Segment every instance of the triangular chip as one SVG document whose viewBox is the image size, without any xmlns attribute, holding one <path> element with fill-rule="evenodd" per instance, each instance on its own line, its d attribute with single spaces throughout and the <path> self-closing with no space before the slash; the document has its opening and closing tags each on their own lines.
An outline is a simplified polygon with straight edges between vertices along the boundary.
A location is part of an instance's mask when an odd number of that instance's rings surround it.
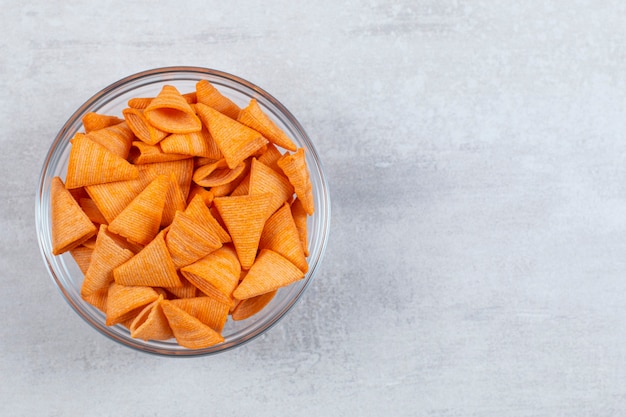
<svg viewBox="0 0 626 417">
<path fill-rule="evenodd" d="M 237 119 L 240 109 L 235 103 L 223 95 L 207 80 L 202 80 L 196 83 L 196 93 L 198 102 L 207 105 L 233 119 Z"/>
<path fill-rule="evenodd" d="M 72 257 L 76 263 L 83 274 L 85 274 L 87 271 L 91 262 L 91 257 L 94 249 L 81 245 L 79 246 L 74 248 L 69 251 Z"/>
<path fill-rule="evenodd" d="M 72 145 L 69 158 L 66 182 L 66 188 L 74 188 L 116 181 L 128 180 L 137 178 L 139 175 L 138 169 L 123 158 L 113 153 L 103 146 L 91 140 L 85 135 L 76 135 L 72 140 Z"/>
<path fill-rule="evenodd" d="M 224 338 L 217 332 L 210 327 L 204 324 L 198 319 L 171 303 L 170 301 L 164 300 L 161 304 L 163 310 L 168 320 L 170 326 L 179 345 L 191 349 L 200 349 L 209 347 L 215 345 L 224 341 Z"/>
<path fill-rule="evenodd" d="M 284 203 L 284 205 L 280 208 L 266 221 L 259 245 L 259 249 L 269 249 L 282 255 L 304 272 L 308 272 L 308 265 L 300 239 L 299 233 L 291 213 L 291 208 L 288 203 Z"/>
<path fill-rule="evenodd" d="M 214 163 L 202 166 L 196 169 L 192 178 L 195 183 L 204 187 L 213 187 L 225 185 L 235 180 L 245 170 L 246 166 L 245 162 L 240 163 L 238 166 L 232 169 L 228 167 L 225 159 L 220 159 Z"/>
<path fill-rule="evenodd" d="M 189 215 L 196 222 L 205 225 L 211 232 L 217 236 L 222 243 L 227 243 L 232 241 L 231 237 L 221 224 L 213 215 L 212 211 L 206 205 L 202 196 L 198 196 L 192 199 L 185 210 L 185 213 Z"/>
<path fill-rule="evenodd" d="M 159 175 L 136 197 L 132 201 L 109 225 L 110 231 L 125 237 L 131 241 L 139 244 L 146 245 L 152 241 L 159 231 L 167 192 L 169 185 L 169 178 L 164 175 Z"/>
<path fill-rule="evenodd" d="M 107 232 L 107 226 L 101 225 L 98 233 L 95 247 L 93 251 L 90 265 L 85 275 L 81 289 L 81 296 L 84 298 L 99 290 L 106 289 L 114 281 L 113 270 L 117 267 L 125 263 L 133 257 L 134 253 L 120 245 L 118 241 Z"/>
<path fill-rule="evenodd" d="M 170 287 L 174 287 L 182 285 L 165 243 L 164 232 L 161 232 L 141 251 L 126 262 L 114 269 L 113 274 L 115 282 L 119 284 L 131 286 Z"/>
<path fill-rule="evenodd" d="M 252 195 L 269 193 L 273 196 L 269 207 L 268 217 L 286 202 L 292 198 L 294 193 L 294 189 L 287 178 L 284 176 L 253 158 L 250 173 L 249 194 Z"/>
<path fill-rule="evenodd" d="M 170 181 L 166 195 L 160 227 L 165 228 L 171 224 L 177 211 L 183 211 L 186 207 L 186 200 L 174 174 L 170 174 Z"/>
<path fill-rule="evenodd" d="M 219 197 L 214 199 L 214 204 L 226 226 L 231 237 L 243 269 L 249 269 L 254 261 L 257 252 L 259 241 L 265 222 L 269 216 L 268 209 L 273 197 L 271 193 L 257 195 L 235 196 Z"/>
<path fill-rule="evenodd" d="M 202 129 L 202 124 L 200 120 L 196 115 L 190 105 L 175 87 L 170 85 L 164 85 L 158 95 L 150 103 L 144 111 L 144 115 L 150 124 L 160 130 L 171 133 L 186 133 L 197 132 Z"/>
<path fill-rule="evenodd" d="M 161 148 L 160 144 L 150 145 L 140 141 L 133 141 L 131 149 L 129 153 L 129 160 L 134 164 L 146 164 L 160 162 L 177 161 L 183 159 L 193 158 L 189 155 L 168 153 L 164 153 Z"/>
<path fill-rule="evenodd" d="M 207 129 L 203 128 L 201 131 L 184 134 L 171 134 L 160 142 L 161 149 L 166 153 L 183 154 L 214 159 L 218 159 L 222 158 L 221 152 Z"/>
<path fill-rule="evenodd" d="M 146 169 L 155 177 L 158 175 L 165 175 L 169 177 L 172 174 L 174 174 L 178 182 L 181 191 L 186 200 L 187 199 L 192 179 L 194 162 L 192 157 L 187 159 L 167 162 L 163 162 L 148 164 L 146 164 Z"/>
<path fill-rule="evenodd" d="M 177 300 L 171 300 L 171 303 L 195 317 L 203 323 L 207 325 L 217 332 L 221 333 L 228 317 L 229 311 L 229 305 L 218 301 L 211 297 L 205 296 L 200 296 L 200 297 L 176 299 Z"/>
<path fill-rule="evenodd" d="M 234 168 L 265 145 L 267 141 L 260 133 L 236 121 L 214 109 L 199 102 L 196 106 L 197 114 L 208 129 L 231 169 Z"/>
<path fill-rule="evenodd" d="M 168 133 L 158 129 L 149 123 L 144 114 L 144 110 L 133 108 L 127 108 L 121 111 L 129 127 L 140 141 L 150 145 L 154 145 L 158 143 L 168 135 Z"/>
<path fill-rule="evenodd" d="M 109 286 L 106 307 L 106 325 L 110 326 L 133 319 L 146 305 L 158 299 L 159 294 L 152 287 L 138 286 L 127 286 L 113 283 Z"/>
<path fill-rule="evenodd" d="M 107 224 L 108 222 L 99 209 L 95 203 L 91 198 L 82 198 L 78 201 L 80 206 L 83 211 L 89 218 L 93 223 L 100 224 Z"/>
<path fill-rule="evenodd" d="M 207 255 L 223 245 L 216 233 L 204 223 L 195 221 L 190 215 L 180 211 L 175 214 L 174 219 L 168 231 L 166 238 L 166 243 L 174 264 L 177 269 L 190 264 Z"/>
<path fill-rule="evenodd" d="M 93 112 L 88 112 L 83 116 L 81 120 L 83 124 L 86 133 L 97 130 L 105 128 L 109 126 L 115 125 L 120 123 L 124 121 L 124 120 L 112 115 L 106 115 Z"/>
<path fill-rule="evenodd" d="M 274 290 L 267 293 L 246 299 L 240 301 L 233 310 L 231 314 L 233 320 L 237 321 L 244 320 L 256 314 L 264 308 L 275 296 L 278 290 Z"/>
<path fill-rule="evenodd" d="M 277 163 L 283 171 L 295 189 L 296 196 L 300 199 L 303 206 L 308 215 L 312 215 L 314 212 L 314 200 L 312 186 L 303 148 L 299 148 L 294 154 L 287 154 L 280 158 Z"/>
<path fill-rule="evenodd" d="M 125 121 L 121 123 L 87 133 L 86 136 L 93 141 L 100 144 L 110 150 L 111 152 L 124 159 L 128 157 L 132 142 L 136 137 Z"/>
<path fill-rule="evenodd" d="M 232 294 L 236 299 L 243 300 L 273 291 L 297 281 L 304 277 L 304 273 L 298 268 L 285 258 L 277 253 L 270 250 L 264 249 L 259 254 L 255 262 L 239 285 Z"/>
<path fill-rule="evenodd" d="M 226 304 L 232 305 L 232 292 L 238 283 L 241 269 L 236 253 L 230 246 L 224 246 L 223 247 L 211 253 L 205 257 L 189 265 L 184 267 L 180 270 L 184 277 L 206 295 L 210 296 Z"/>
<path fill-rule="evenodd" d="M 210 189 L 214 197 L 226 196 L 231 195 L 233 191 L 239 187 L 242 182 L 246 181 L 246 178 L 249 178 L 249 175 L 252 157 L 246 159 L 243 163 L 243 170 L 240 171 L 238 175 L 225 184 L 212 186 Z"/>
<path fill-rule="evenodd" d="M 277 162 L 283 155 L 276 147 L 274 144 L 270 143 L 267 146 L 265 151 L 257 157 L 258 161 L 261 162 L 267 166 L 280 173 L 282 173 L 282 169 L 278 166 Z"/>
<path fill-rule="evenodd" d="M 144 307 L 140 313 L 135 318 L 129 326 L 131 337 L 146 340 L 167 340 L 174 337 L 168 321 L 162 309 L 161 303 L 164 297 L 161 294 L 158 299 Z"/>
<path fill-rule="evenodd" d="M 296 146 L 281 128 L 280 128 L 266 115 L 258 104 L 257 100 L 253 98 L 245 108 L 240 111 L 237 120 L 243 124 L 259 132 L 272 143 L 291 151 L 296 151 Z"/>
<path fill-rule="evenodd" d="M 80 245 L 97 233 L 97 228 L 83 211 L 71 194 L 65 187 L 62 181 L 59 177 L 54 177 L 51 182 L 51 219 L 52 251 L 55 256 L 68 251 Z"/>
</svg>

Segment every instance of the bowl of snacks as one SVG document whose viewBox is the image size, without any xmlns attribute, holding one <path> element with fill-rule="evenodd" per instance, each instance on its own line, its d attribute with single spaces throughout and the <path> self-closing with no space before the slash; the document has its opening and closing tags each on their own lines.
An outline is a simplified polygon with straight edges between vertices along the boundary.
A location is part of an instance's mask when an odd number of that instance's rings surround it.
<svg viewBox="0 0 626 417">
<path fill-rule="evenodd" d="M 194 67 L 166 67 L 133 74 L 103 89 L 84 103 L 62 127 L 51 146 L 42 168 L 36 200 L 36 224 L 39 246 L 50 276 L 71 308 L 95 330 L 117 342 L 143 352 L 169 356 L 193 356 L 214 354 L 239 346 L 266 332 L 289 312 L 306 291 L 320 267 L 328 239 L 330 223 L 330 196 L 322 164 L 313 143 L 295 117 L 277 100 L 261 88 L 237 76 L 216 70 Z"/>
</svg>

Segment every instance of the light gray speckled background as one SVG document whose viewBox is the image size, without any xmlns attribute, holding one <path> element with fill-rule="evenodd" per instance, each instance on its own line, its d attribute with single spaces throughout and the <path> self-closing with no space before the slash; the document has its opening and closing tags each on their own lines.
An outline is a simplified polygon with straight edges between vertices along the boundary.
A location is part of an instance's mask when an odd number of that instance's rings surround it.
<svg viewBox="0 0 626 417">
<path fill-rule="evenodd" d="M 122 1 L 104 2 L 3 0 L 0 18 L 0 112 L 3 130 L 0 140 L 0 416 L 20 416 L 297 415 L 414 416 L 622 416 L 626 414 L 626 7 L 624 1 L 559 0 L 514 2 L 461 0 L 268 2 L 164 1 Z M 35 191 L 41 164 L 54 135 L 75 109 L 98 90 L 124 76 L 149 68 L 172 65 L 206 66 L 237 74 L 267 89 L 296 115 L 316 144 L 328 173 L 333 201 L 332 234 L 324 264 L 309 291 L 288 317 L 259 340 L 222 355 L 186 361 L 143 355 L 113 343 L 87 326 L 63 301 L 47 275 L 37 247 L 34 224 Z"/>
</svg>

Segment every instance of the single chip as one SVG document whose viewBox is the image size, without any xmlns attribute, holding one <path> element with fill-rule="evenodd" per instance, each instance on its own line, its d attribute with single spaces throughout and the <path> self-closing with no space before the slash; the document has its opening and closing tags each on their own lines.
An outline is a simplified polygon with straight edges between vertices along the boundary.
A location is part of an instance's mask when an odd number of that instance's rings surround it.
<svg viewBox="0 0 626 417">
<path fill-rule="evenodd" d="M 247 107 L 243 108 L 239 113 L 237 120 L 243 124 L 259 132 L 272 143 L 290 151 L 296 151 L 296 146 L 286 134 L 283 130 L 278 127 L 263 111 L 259 105 L 256 99 L 252 98 Z"/>
<path fill-rule="evenodd" d="M 137 109 L 146 109 L 150 104 L 153 101 L 154 97 L 138 97 L 129 99 L 128 104 L 129 107 Z M 195 90 L 193 92 L 181 94 L 187 103 L 192 104 L 197 102 Z"/>
<path fill-rule="evenodd" d="M 267 293 L 239 301 L 231 314 L 232 319 L 236 321 L 244 320 L 258 313 L 275 297 L 277 290 L 275 290 Z"/>
<path fill-rule="evenodd" d="M 171 224 L 177 211 L 183 211 L 186 207 L 186 200 L 174 174 L 170 174 L 170 180 L 166 195 L 160 226 L 161 228 L 165 228 Z"/>
<path fill-rule="evenodd" d="M 80 245 L 97 233 L 97 228 L 83 211 L 79 205 L 70 193 L 65 187 L 62 181 L 59 177 L 54 177 L 51 182 L 51 221 L 52 249 L 54 256 L 68 251 Z"/>
<path fill-rule="evenodd" d="M 297 227 L 292 216 L 290 204 L 284 202 L 284 205 L 280 208 L 266 221 L 265 226 L 260 239 L 259 249 L 269 249 L 283 256 L 305 273 L 308 271 L 308 264 L 304 252 Z"/>
<path fill-rule="evenodd" d="M 223 95 L 207 80 L 202 80 L 196 83 L 196 93 L 198 102 L 207 105 L 233 119 L 237 119 L 240 109 L 235 103 Z"/>
<path fill-rule="evenodd" d="M 134 164 L 147 164 L 161 162 L 177 161 L 183 159 L 193 158 L 188 155 L 168 153 L 164 153 L 159 144 L 149 145 L 141 141 L 133 141 L 131 149 L 129 153 L 129 160 Z"/>
<path fill-rule="evenodd" d="M 109 285 L 106 306 L 106 325 L 110 326 L 128 321 L 134 319 L 137 314 L 148 304 L 158 299 L 159 295 L 153 288 L 142 286 L 127 286 L 113 283 Z"/>
<path fill-rule="evenodd" d="M 299 148 L 295 153 L 285 155 L 278 160 L 278 164 L 285 174 L 294 188 L 297 196 L 301 201 L 303 207 L 308 215 L 312 215 L 314 212 L 314 203 L 312 186 L 303 148 Z"/>
<path fill-rule="evenodd" d="M 273 197 L 271 193 L 252 195 L 219 197 L 214 199 L 214 204 L 226 226 L 231 237 L 243 269 L 249 269 L 252 265 L 255 259 L 261 234 L 265 223 L 270 214 L 268 209 Z"/>
<path fill-rule="evenodd" d="M 308 243 L 307 214 L 303 207 L 300 199 L 296 198 L 291 204 L 291 208 L 292 216 L 296 225 L 298 231 L 305 256 L 309 257 Z"/>
<path fill-rule="evenodd" d="M 183 154 L 193 156 L 204 157 L 214 159 L 219 159 L 223 157 L 220 150 L 207 129 L 204 126 L 201 131 L 184 134 L 171 134 L 160 142 L 161 149 L 166 153 Z"/>
<path fill-rule="evenodd" d="M 125 121 L 121 123 L 87 133 L 86 136 L 93 141 L 103 146 L 116 155 L 126 160 L 128 157 L 132 142 L 136 137 Z"/>
<path fill-rule="evenodd" d="M 80 206 L 83 211 L 89 218 L 93 223 L 100 224 L 108 224 L 108 222 L 95 203 L 91 198 L 80 198 L 79 203 Z"/>
<path fill-rule="evenodd" d="M 288 260 L 279 254 L 270 250 L 265 249 L 260 251 L 259 255 L 245 277 L 233 292 L 233 296 L 237 299 L 242 300 L 253 297 L 273 291 L 297 281 L 303 278 L 304 274 L 301 270 Z"/>
<path fill-rule="evenodd" d="M 229 305 L 221 302 L 211 297 L 205 296 L 199 296 L 199 297 L 171 300 L 171 304 L 185 311 L 213 329 L 217 332 L 221 333 L 228 318 L 229 310 Z"/>
<path fill-rule="evenodd" d="M 202 166 L 195 170 L 192 180 L 197 184 L 204 187 L 213 187 L 225 185 L 230 183 L 240 176 L 241 173 L 245 170 L 246 166 L 245 162 L 241 163 L 233 169 L 229 168 L 225 160 L 226 159 L 221 159 L 212 164 Z"/>
<path fill-rule="evenodd" d="M 180 271 L 185 278 L 205 294 L 214 298 L 219 301 L 229 305 L 232 305 L 232 293 L 234 288 L 238 285 L 241 268 L 235 252 L 230 246 L 223 246 L 223 247 L 211 253 L 205 257 L 187 266 L 183 267 Z"/>
<path fill-rule="evenodd" d="M 167 192 L 169 185 L 169 178 L 164 175 L 159 175 L 136 197 L 130 203 L 109 225 L 110 231 L 125 237 L 131 241 L 139 244 L 146 245 L 158 234 L 161 222 Z"/>
<path fill-rule="evenodd" d="M 149 145 L 154 145 L 158 143 L 166 137 L 169 134 L 153 126 L 145 117 L 144 110 L 133 108 L 127 108 L 121 111 L 126 122 L 137 138 L 141 141 Z"/>
<path fill-rule="evenodd" d="M 161 302 L 164 300 L 163 295 L 159 295 L 158 299 L 144 307 L 131 323 L 129 327 L 131 337 L 146 340 L 167 340 L 174 337 L 168 321 L 162 309 Z"/>
<path fill-rule="evenodd" d="M 202 258 L 212 252 L 221 247 L 222 243 L 219 237 L 211 227 L 204 222 L 198 221 L 187 213 L 178 211 L 176 214 L 166 237 L 166 244 L 171 255 L 174 264 L 176 268 L 180 268 L 190 264 Z"/>
<path fill-rule="evenodd" d="M 209 131 L 226 160 L 229 167 L 233 169 L 247 158 L 252 155 L 269 142 L 258 132 L 236 121 L 214 109 L 201 103 L 196 105 L 196 109 L 200 118 Z"/>
<path fill-rule="evenodd" d="M 166 316 L 169 324 L 179 345 L 191 349 L 199 349 L 209 347 L 224 341 L 224 338 L 217 332 L 177 306 L 173 305 L 170 301 L 164 300 L 161 305 Z"/>
<path fill-rule="evenodd" d="M 250 169 L 251 163 L 252 158 L 250 157 L 243 162 L 243 169 L 233 178 L 228 182 L 224 184 L 220 185 L 216 185 L 211 187 L 211 191 L 214 197 L 218 197 L 232 195 L 232 192 L 239 187 L 241 183 L 245 181 L 249 176 Z"/>
<path fill-rule="evenodd" d="M 182 284 L 178 276 L 176 268 L 173 263 L 165 242 L 164 232 L 161 232 L 141 251 L 130 259 L 113 270 L 114 279 L 116 283 L 129 286 L 172 287 L 182 286 Z"/>
<path fill-rule="evenodd" d="M 66 188 L 74 188 L 116 181 L 128 180 L 137 178 L 140 175 L 138 169 L 123 158 L 113 153 L 103 146 L 91 140 L 85 135 L 76 135 L 72 140 L 72 145 L 69 158 L 66 182 Z"/>
<path fill-rule="evenodd" d="M 277 172 L 253 158 L 250 172 L 249 195 L 255 195 L 268 193 L 272 195 L 272 199 L 268 209 L 268 216 L 273 213 L 287 201 L 291 199 L 294 193 L 294 188 L 285 176 Z"/>
<path fill-rule="evenodd" d="M 211 230 L 211 232 L 217 236 L 221 243 L 227 243 L 232 241 L 231 237 L 218 220 L 214 216 L 212 212 L 204 202 L 204 200 L 200 195 L 192 199 L 185 210 L 185 214 L 188 214 L 195 222 L 203 224 L 206 227 Z"/>
<path fill-rule="evenodd" d="M 171 133 L 188 133 L 197 132 L 202 129 L 202 124 L 190 105 L 176 88 L 170 85 L 165 85 L 144 111 L 144 115 L 150 124 L 160 130 Z"/>
<path fill-rule="evenodd" d="M 120 123 L 124 121 L 124 120 L 117 117 L 116 116 L 100 114 L 93 112 L 88 112 L 83 116 L 81 120 L 83 124 L 86 133 L 97 130 L 105 128 L 109 126 L 115 125 Z"/>
<path fill-rule="evenodd" d="M 113 273 L 114 269 L 131 259 L 135 254 L 128 249 L 120 245 L 119 240 L 114 238 L 108 231 L 106 225 L 101 225 L 98 232 L 96 243 L 91 258 L 91 262 L 84 278 L 81 288 L 81 296 L 85 298 L 98 291 L 103 289 L 107 289 L 114 280 Z"/>
</svg>

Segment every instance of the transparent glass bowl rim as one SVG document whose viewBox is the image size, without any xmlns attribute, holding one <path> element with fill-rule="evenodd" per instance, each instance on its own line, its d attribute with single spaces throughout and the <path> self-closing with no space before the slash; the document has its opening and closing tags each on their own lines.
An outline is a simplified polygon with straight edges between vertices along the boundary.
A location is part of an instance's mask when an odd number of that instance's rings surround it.
<svg viewBox="0 0 626 417">
<path fill-rule="evenodd" d="M 224 352 L 247 343 L 263 334 L 275 325 L 294 307 L 313 280 L 319 268 L 327 246 L 330 229 L 330 195 L 321 160 L 312 142 L 298 121 L 285 106 L 267 92 L 254 84 L 237 76 L 218 70 L 200 67 L 183 66 L 157 68 L 130 75 L 106 87 L 94 95 L 74 112 L 57 134 L 49 150 L 41 170 L 35 206 L 37 236 L 41 254 L 50 276 L 65 300 L 79 316 L 100 333 L 123 345 L 139 351 L 162 356 L 177 357 L 203 356 Z M 68 140 L 80 129 L 82 116 L 89 111 L 96 111 L 104 105 L 114 100 L 118 96 L 134 90 L 133 83 L 155 84 L 162 85 L 169 82 L 175 82 L 181 79 L 191 81 L 203 79 L 218 83 L 222 82 L 250 96 L 262 101 L 281 122 L 286 124 L 298 145 L 306 148 L 307 160 L 314 188 L 316 211 L 313 217 L 313 231 L 309 225 L 310 248 L 309 263 L 309 270 L 294 292 L 287 297 L 280 309 L 267 317 L 262 316 L 254 324 L 250 331 L 241 330 L 231 339 L 227 339 L 224 343 L 203 349 L 194 350 L 182 348 L 177 345 L 154 341 L 144 341 L 131 338 L 115 327 L 110 328 L 93 315 L 94 309 L 74 294 L 66 287 L 71 277 L 65 275 L 66 269 L 59 268 L 59 262 L 63 262 L 62 257 L 54 257 L 51 252 L 49 217 L 49 182 L 52 176 L 51 172 L 66 151 Z"/>
</svg>

